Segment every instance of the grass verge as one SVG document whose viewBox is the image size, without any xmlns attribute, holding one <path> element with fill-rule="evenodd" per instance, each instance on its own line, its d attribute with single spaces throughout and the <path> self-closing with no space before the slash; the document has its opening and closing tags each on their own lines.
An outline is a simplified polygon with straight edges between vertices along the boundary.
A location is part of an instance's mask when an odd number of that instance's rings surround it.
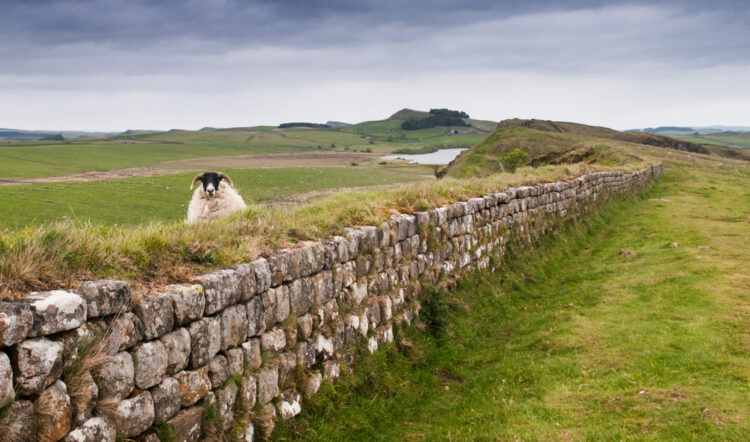
<svg viewBox="0 0 750 442">
<path fill-rule="evenodd" d="M 750 274 L 746 271 L 750 256 L 750 174 L 747 168 L 705 167 L 670 162 L 663 178 L 644 199 L 612 202 L 554 236 L 544 237 L 539 247 L 516 256 L 509 255 L 500 272 L 468 276 L 450 294 L 434 292 L 427 298 L 421 325 L 398 331 L 397 343 L 363 359 L 335 385 L 325 384 L 318 395 L 303 404 L 303 414 L 278 428 L 275 440 L 565 440 L 598 439 L 743 440 L 750 431 L 750 296 Z"/>
</svg>

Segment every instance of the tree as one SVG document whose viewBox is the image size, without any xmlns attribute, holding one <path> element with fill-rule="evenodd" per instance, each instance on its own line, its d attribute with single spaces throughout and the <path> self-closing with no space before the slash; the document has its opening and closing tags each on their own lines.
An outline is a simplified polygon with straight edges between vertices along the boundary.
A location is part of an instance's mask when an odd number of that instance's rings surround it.
<svg viewBox="0 0 750 442">
<path fill-rule="evenodd" d="M 529 163 L 530 159 L 529 154 L 524 151 L 517 148 L 512 150 L 501 155 L 500 160 L 505 170 L 512 173 L 519 167 L 523 166 Z"/>
</svg>

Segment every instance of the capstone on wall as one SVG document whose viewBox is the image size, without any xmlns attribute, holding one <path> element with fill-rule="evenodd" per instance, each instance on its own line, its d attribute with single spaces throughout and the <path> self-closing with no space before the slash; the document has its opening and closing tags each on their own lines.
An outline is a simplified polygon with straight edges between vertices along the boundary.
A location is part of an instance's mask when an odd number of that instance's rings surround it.
<svg viewBox="0 0 750 442">
<path fill-rule="evenodd" d="M 413 214 L 393 215 L 387 224 L 346 229 L 346 235 L 275 252 L 268 257 L 204 275 L 135 301 L 126 282 L 109 280 L 84 282 L 77 292 L 61 290 L 29 294 L 24 301 L 0 303 L 0 404 L 5 404 L 0 419 L 1 437 L 17 440 L 115 441 L 116 437 L 158 441 L 156 430 L 171 432 L 179 440 L 192 441 L 224 432 L 239 440 L 251 440 L 257 430 L 269 431 L 274 419 L 290 419 L 300 412 L 304 399 L 315 393 L 325 379 L 332 379 L 351 366 L 359 348 L 373 351 L 394 339 L 393 324 L 410 323 L 419 312 L 421 288 L 457 278 L 462 273 L 487 268 L 503 256 L 510 241 L 528 244 L 562 219 L 576 217 L 610 196 L 634 192 L 662 173 L 661 164 L 634 173 L 604 172 L 587 174 L 572 181 L 525 186 Z"/>
</svg>

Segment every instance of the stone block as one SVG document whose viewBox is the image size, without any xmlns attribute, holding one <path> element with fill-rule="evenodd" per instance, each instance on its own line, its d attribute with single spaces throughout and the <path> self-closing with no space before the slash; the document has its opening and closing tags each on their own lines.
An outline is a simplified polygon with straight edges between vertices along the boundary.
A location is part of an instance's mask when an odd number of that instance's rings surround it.
<svg viewBox="0 0 750 442">
<path fill-rule="evenodd" d="M 240 302 L 246 302 L 257 293 L 257 287 L 255 273 L 251 264 L 241 264 L 233 267 L 233 269 L 239 279 L 240 295 Z"/>
<path fill-rule="evenodd" d="M 57 380 L 40 394 L 34 402 L 35 420 L 38 434 L 43 435 L 45 440 L 55 441 L 63 439 L 70 430 L 72 422 L 72 409 L 70 398 L 67 393 L 66 386 L 62 381 Z"/>
<path fill-rule="evenodd" d="M 298 279 L 289 284 L 288 289 L 289 299 L 291 312 L 298 316 L 303 315 L 308 312 L 312 305 L 312 282 L 308 277 L 303 279 Z"/>
<path fill-rule="evenodd" d="M 315 358 L 316 356 L 314 346 L 307 342 L 303 341 L 297 344 L 296 349 L 296 355 L 298 363 L 304 367 L 309 368 L 313 366 L 316 362 Z"/>
<path fill-rule="evenodd" d="M 150 389 L 151 394 L 154 404 L 155 415 L 153 424 L 158 425 L 170 419 L 177 414 L 181 406 L 180 383 L 175 379 L 167 376 L 160 384 Z"/>
<path fill-rule="evenodd" d="M 220 350 L 221 342 L 221 333 L 220 321 L 218 317 L 205 317 L 205 318 L 195 321 L 188 326 L 188 330 L 191 340 L 191 353 L 189 366 L 193 369 L 196 369 L 207 364 Z"/>
<path fill-rule="evenodd" d="M 248 329 L 248 323 L 245 305 L 239 304 L 227 308 L 220 314 L 221 346 L 221 350 L 226 350 L 231 347 L 236 347 L 246 340 Z"/>
<path fill-rule="evenodd" d="M 82 425 L 72 431 L 65 437 L 64 442 L 116 442 L 116 430 L 112 421 L 106 418 L 100 417 L 93 417 L 84 422 Z"/>
<path fill-rule="evenodd" d="M 284 349 L 286 346 L 286 338 L 285 334 L 283 330 L 279 328 L 275 328 L 270 331 L 265 333 L 261 337 L 261 347 L 263 351 L 270 351 L 277 352 Z"/>
<path fill-rule="evenodd" d="M 121 313 L 129 309 L 132 301 L 130 286 L 127 282 L 114 280 L 100 280 L 96 281 L 86 281 L 82 283 L 79 292 L 87 304 L 87 318 L 94 318 L 114 314 Z"/>
<path fill-rule="evenodd" d="M 226 382 L 230 375 L 228 362 L 225 356 L 221 355 L 217 355 L 208 363 L 208 374 L 213 389 L 219 388 Z"/>
<path fill-rule="evenodd" d="M 289 270 L 290 255 L 284 251 L 271 254 L 267 259 L 271 277 L 270 286 L 275 287 L 280 285 L 287 279 Z"/>
<path fill-rule="evenodd" d="M 131 392 L 135 385 L 135 371 L 132 356 L 127 352 L 120 352 L 108 360 L 101 366 L 92 371 L 92 375 L 97 385 L 101 397 L 121 399 L 127 397 Z"/>
<path fill-rule="evenodd" d="M 160 293 L 142 299 L 134 306 L 133 311 L 143 324 L 145 339 L 155 339 L 171 331 L 174 325 L 174 312 L 173 303 L 170 295 Z"/>
<path fill-rule="evenodd" d="M 313 288 L 313 302 L 317 305 L 322 305 L 329 300 L 333 299 L 335 297 L 335 293 L 333 285 L 332 271 L 323 271 L 311 277 L 311 280 Z"/>
<path fill-rule="evenodd" d="M 226 432 L 230 430 L 233 421 L 235 405 L 238 393 L 238 386 L 234 383 L 230 383 L 216 391 L 216 398 L 217 412 L 219 419 L 222 424 L 222 429 Z"/>
<path fill-rule="evenodd" d="M 14 363 L 16 390 L 21 395 L 33 395 L 39 393 L 61 376 L 63 367 L 62 362 L 62 344 L 44 338 L 27 339 L 16 345 L 12 354 Z"/>
<path fill-rule="evenodd" d="M 332 360 L 328 360 L 323 363 L 323 377 L 326 379 L 337 379 L 340 375 L 340 365 L 338 361 Z"/>
<path fill-rule="evenodd" d="M 311 336 L 313 328 L 313 317 L 309 314 L 304 314 L 304 315 L 297 317 L 297 325 L 298 339 L 307 340 Z"/>
<path fill-rule="evenodd" d="M 173 429 L 177 437 L 177 441 L 182 442 L 197 442 L 201 441 L 203 416 L 205 408 L 202 406 L 195 406 L 190 408 L 184 409 L 178 412 L 176 416 L 167 422 L 168 426 Z"/>
<path fill-rule="evenodd" d="M 72 422 L 74 426 L 80 425 L 92 417 L 95 406 L 97 401 L 99 390 L 90 371 L 84 371 L 78 375 L 77 385 L 75 395 L 71 396 L 72 414 Z"/>
<path fill-rule="evenodd" d="M 203 286 L 205 299 L 205 308 L 204 315 L 211 315 L 218 312 L 231 305 L 238 303 L 242 294 L 242 289 L 240 285 L 240 279 L 234 270 L 225 269 L 196 277 L 195 280 Z"/>
<path fill-rule="evenodd" d="M 271 282 L 272 280 L 270 268 L 268 261 L 265 259 L 261 258 L 251 262 L 250 265 L 255 273 L 256 283 L 256 293 L 261 293 L 267 290 L 271 287 Z"/>
<path fill-rule="evenodd" d="M 185 284 L 183 285 L 173 285 L 169 286 L 166 293 L 170 298 L 172 302 L 176 325 L 184 325 L 196 320 L 202 318 L 205 310 L 205 297 L 203 287 L 198 284 Z"/>
<path fill-rule="evenodd" d="M 261 369 L 258 375 L 258 401 L 262 404 L 266 404 L 280 394 L 278 385 L 279 377 L 278 367 L 266 367 Z"/>
<path fill-rule="evenodd" d="M 282 393 L 280 401 L 276 405 L 278 413 L 284 420 L 288 420 L 298 415 L 301 411 L 301 395 L 297 392 L 293 390 L 288 390 Z"/>
<path fill-rule="evenodd" d="M 258 368 L 262 365 L 261 350 L 261 344 L 259 338 L 255 338 L 246 342 L 241 345 L 244 355 L 244 362 L 249 368 L 254 369 Z"/>
<path fill-rule="evenodd" d="M 86 303 L 82 297 L 77 294 L 61 290 L 55 290 L 47 292 L 33 292 L 27 295 L 23 302 L 27 304 L 32 316 L 32 326 L 28 336 L 33 337 L 43 336 L 76 328 L 86 321 L 87 309 Z"/>
<path fill-rule="evenodd" d="M 288 286 L 281 286 L 274 289 L 269 289 L 269 296 L 272 292 L 276 299 L 276 313 L 275 320 L 277 323 L 285 320 L 289 315 L 291 311 L 290 309 L 289 294 Z"/>
<path fill-rule="evenodd" d="M 109 323 L 109 353 L 114 354 L 134 346 L 143 339 L 144 332 L 141 320 L 133 312 L 128 312 L 114 316 Z"/>
<path fill-rule="evenodd" d="M 250 337 L 259 335 L 266 329 L 265 322 L 265 311 L 263 305 L 262 295 L 257 295 L 245 304 L 246 312 L 248 323 L 248 330 L 247 335 Z"/>
<path fill-rule="evenodd" d="M 327 359 L 333 356 L 334 349 L 334 345 L 333 340 L 327 337 L 320 333 L 316 333 L 312 339 L 311 344 L 315 352 L 315 357 L 318 361 Z"/>
<path fill-rule="evenodd" d="M 13 372 L 9 357 L 4 353 L 0 352 L 0 406 L 6 404 L 15 397 L 15 391 L 13 387 Z"/>
<path fill-rule="evenodd" d="M 168 356 L 167 363 L 166 374 L 171 375 L 180 371 L 186 368 L 191 354 L 191 338 L 187 328 L 181 327 L 171 332 L 166 334 L 159 339 L 163 344 Z"/>
<path fill-rule="evenodd" d="M 254 375 L 247 375 L 242 378 L 239 387 L 239 399 L 247 409 L 251 409 L 255 406 L 257 398 L 257 381 Z"/>
<path fill-rule="evenodd" d="M 305 386 L 305 396 L 310 399 L 319 389 L 322 384 L 322 374 L 318 372 L 314 372 L 308 377 L 307 382 Z"/>
<path fill-rule="evenodd" d="M 184 370 L 175 375 L 175 379 L 179 382 L 180 392 L 181 407 L 190 407 L 206 396 L 211 389 L 211 382 L 208 373 L 208 367 L 203 367 L 196 370 Z"/>
<path fill-rule="evenodd" d="M 242 348 L 234 348 L 224 352 L 224 356 L 226 357 L 228 363 L 230 376 L 242 374 L 244 366 L 244 352 Z"/>
<path fill-rule="evenodd" d="M 295 382 L 297 362 L 296 354 L 292 352 L 286 352 L 278 354 L 279 366 L 279 383 L 282 385 L 288 385 Z"/>
<path fill-rule="evenodd" d="M 33 317 L 31 312 L 24 303 L 16 302 L 0 302 L 0 347 L 11 346 L 23 341 L 28 335 L 32 327 Z"/>
<path fill-rule="evenodd" d="M 117 438 L 131 438 L 139 435 L 144 432 L 153 424 L 155 417 L 154 401 L 149 391 L 144 391 L 136 396 L 120 401 L 116 408 L 110 411 L 107 416 L 114 421 L 117 434 Z"/>
<path fill-rule="evenodd" d="M 0 416 L 0 426 L 3 430 L 1 437 L 5 440 L 15 442 L 27 442 L 37 441 L 37 429 L 35 419 L 34 407 L 31 401 L 25 400 L 17 400 L 7 405 L 4 411 Z"/>
<path fill-rule="evenodd" d="M 158 340 L 154 340 L 138 344 L 131 353 L 133 360 L 135 385 L 141 389 L 146 389 L 158 384 L 162 381 L 166 374 L 168 363 L 168 354 L 162 342 Z"/>
</svg>

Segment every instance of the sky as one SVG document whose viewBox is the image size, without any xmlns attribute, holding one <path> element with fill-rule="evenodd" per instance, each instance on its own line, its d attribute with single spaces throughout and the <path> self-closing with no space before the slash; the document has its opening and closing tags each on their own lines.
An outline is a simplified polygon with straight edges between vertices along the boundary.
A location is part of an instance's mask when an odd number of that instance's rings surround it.
<svg viewBox="0 0 750 442">
<path fill-rule="evenodd" d="M 463 110 L 475 118 L 497 121 L 516 117 L 571 121 L 623 129 L 668 125 L 750 125 L 750 8 L 745 0 L 621 1 L 569 0 L 512 1 L 280 0 L 60 0 L 0 0 L 0 128 L 119 131 L 129 129 L 158 129 L 245 126 L 299 121 L 322 122 L 333 120 L 349 122 L 383 119 L 402 108 L 426 110 L 441 107 Z"/>
</svg>

